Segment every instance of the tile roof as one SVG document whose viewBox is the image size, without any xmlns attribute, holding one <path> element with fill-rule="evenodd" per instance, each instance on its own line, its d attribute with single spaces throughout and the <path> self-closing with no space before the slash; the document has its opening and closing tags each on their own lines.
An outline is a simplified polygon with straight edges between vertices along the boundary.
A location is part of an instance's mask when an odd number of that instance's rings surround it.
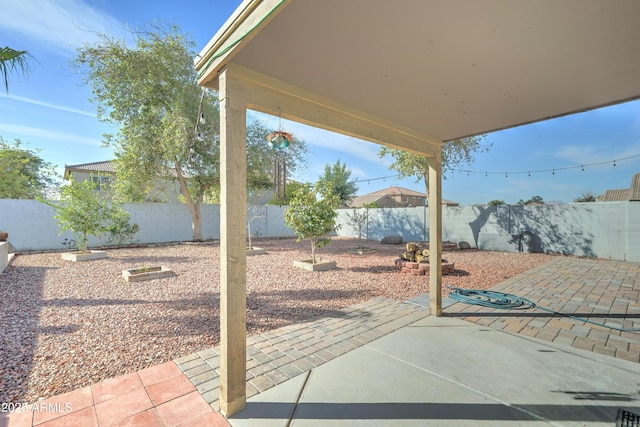
<svg viewBox="0 0 640 427">
<path fill-rule="evenodd" d="M 604 194 L 597 197 L 597 201 L 602 201 L 606 202 L 615 201 L 640 201 L 640 173 L 637 173 L 632 176 L 631 183 L 631 187 L 626 189 L 614 189 L 606 190 Z"/>
<path fill-rule="evenodd" d="M 98 172 L 101 173 L 116 173 L 115 164 L 113 161 L 107 160 L 109 161 L 103 161 L 72 165 L 65 165 L 64 177 L 67 178 L 70 173 L 74 171 Z"/>
<path fill-rule="evenodd" d="M 406 196 L 427 197 L 427 193 L 421 193 L 416 191 L 401 187 L 394 186 L 373 192 L 368 194 L 387 195 L 402 195 Z"/>
</svg>

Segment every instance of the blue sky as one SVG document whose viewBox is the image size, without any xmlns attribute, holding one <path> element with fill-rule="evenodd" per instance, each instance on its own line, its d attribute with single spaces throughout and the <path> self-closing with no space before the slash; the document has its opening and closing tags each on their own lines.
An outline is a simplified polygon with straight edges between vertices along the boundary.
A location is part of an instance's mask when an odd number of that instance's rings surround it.
<svg viewBox="0 0 640 427">
<path fill-rule="evenodd" d="M 95 107 L 89 100 L 91 93 L 68 63 L 75 57 L 75 47 L 96 40 L 96 33 L 106 33 L 118 38 L 131 38 L 126 29 L 158 19 L 173 21 L 193 38 L 199 52 L 239 4 L 241 0 L 159 0 L 154 2 L 135 0 L 0 0 L 0 45 L 29 51 L 37 60 L 29 77 L 14 74 L 10 76 L 9 95 L 0 93 L 0 134 L 6 141 L 21 140 L 30 148 L 40 150 L 41 157 L 57 166 L 60 173 L 67 165 L 111 159 L 112 151 L 101 147 L 102 134 L 117 130 L 95 119 Z M 486 140 L 493 145 L 490 150 L 477 156 L 474 164 L 463 167 L 473 173 L 452 173 L 443 182 L 443 197 L 465 205 L 483 203 L 497 198 L 512 203 L 538 195 L 546 201 L 570 202 L 584 193 L 601 194 L 607 189 L 629 187 L 632 174 L 640 171 L 640 157 L 622 160 L 627 157 L 640 156 L 640 100 L 489 134 Z M 326 165 L 340 159 L 352 172 L 352 178 L 359 180 L 359 194 L 365 194 L 394 184 L 424 192 L 424 184 L 413 179 L 381 178 L 396 175 L 388 167 L 390 161 L 379 159 L 377 145 L 282 120 L 282 126 L 307 142 L 310 150 L 308 168 L 293 178 L 303 181 L 316 181 Z M 276 118 L 256 115 L 275 129 L 279 126 Z"/>
</svg>

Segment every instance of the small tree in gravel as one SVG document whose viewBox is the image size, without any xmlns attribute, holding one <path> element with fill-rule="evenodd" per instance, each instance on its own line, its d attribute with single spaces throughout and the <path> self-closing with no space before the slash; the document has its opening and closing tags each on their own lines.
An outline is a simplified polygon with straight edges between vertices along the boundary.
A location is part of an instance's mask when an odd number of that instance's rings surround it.
<svg viewBox="0 0 640 427">
<path fill-rule="evenodd" d="M 327 234 L 337 230 L 336 219 L 338 214 L 336 210 L 340 202 L 337 196 L 332 192 L 331 185 L 318 185 L 304 184 L 294 194 L 289 203 L 289 207 L 284 214 L 285 223 L 293 230 L 298 237 L 298 242 L 304 239 L 309 239 L 311 244 L 311 255 L 312 263 L 316 264 L 316 250 L 330 243 L 330 238 Z"/>
<path fill-rule="evenodd" d="M 54 202 L 39 199 L 39 201 L 52 207 L 56 213 L 55 218 L 62 232 L 69 230 L 73 232 L 77 248 L 81 252 L 87 252 L 88 236 L 99 236 L 105 233 L 109 233 L 113 236 L 132 235 L 139 229 L 137 224 L 129 224 L 129 214 L 121 208 L 112 204 L 106 199 L 98 194 L 96 190 L 96 184 L 89 179 L 81 182 L 71 181 L 69 185 L 63 186 L 60 190 L 60 201 Z"/>
<path fill-rule="evenodd" d="M 347 222 L 352 228 L 358 232 L 358 238 L 362 241 L 363 238 L 363 231 L 367 225 L 368 221 L 368 207 L 363 209 L 354 209 L 352 214 L 347 213 Z M 362 248 L 362 242 L 361 243 Z"/>
</svg>

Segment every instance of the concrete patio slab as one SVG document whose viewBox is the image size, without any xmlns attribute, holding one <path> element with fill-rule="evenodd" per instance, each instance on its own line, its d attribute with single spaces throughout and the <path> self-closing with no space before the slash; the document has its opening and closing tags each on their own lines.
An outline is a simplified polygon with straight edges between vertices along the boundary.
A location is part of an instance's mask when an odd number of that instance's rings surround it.
<svg viewBox="0 0 640 427">
<path fill-rule="evenodd" d="M 245 410 L 228 419 L 233 426 L 331 426 L 354 425 L 381 426 L 476 426 L 480 425 L 539 426 L 613 426 L 618 408 L 640 413 L 640 364 L 492 329 L 453 318 L 427 317 L 313 369 L 305 383 L 302 375 L 249 399 Z M 297 401 L 292 420 L 286 418 Z"/>
</svg>

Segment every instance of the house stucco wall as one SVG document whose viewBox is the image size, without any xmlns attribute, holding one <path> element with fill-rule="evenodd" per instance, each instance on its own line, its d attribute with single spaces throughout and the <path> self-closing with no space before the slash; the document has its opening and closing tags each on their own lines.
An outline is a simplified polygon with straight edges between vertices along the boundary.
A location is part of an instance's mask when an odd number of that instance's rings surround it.
<svg viewBox="0 0 640 427">
<path fill-rule="evenodd" d="M 175 179 L 156 179 L 154 182 L 154 186 L 146 196 L 146 200 L 150 202 L 181 203 L 179 199 L 180 189 L 179 182 Z M 110 173 L 102 173 L 78 171 L 75 171 L 71 174 L 73 179 L 80 182 L 89 179 L 93 176 L 108 176 L 115 180 L 115 175 Z M 100 194 L 106 196 L 109 194 L 101 189 Z"/>
</svg>

